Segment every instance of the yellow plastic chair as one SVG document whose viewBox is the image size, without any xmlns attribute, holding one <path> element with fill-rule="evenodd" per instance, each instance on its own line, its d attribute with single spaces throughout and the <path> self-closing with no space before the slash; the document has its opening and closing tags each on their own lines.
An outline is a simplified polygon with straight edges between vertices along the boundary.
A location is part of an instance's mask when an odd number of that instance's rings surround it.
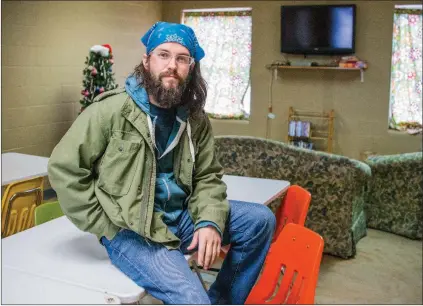
<svg viewBox="0 0 423 306">
<path fill-rule="evenodd" d="M 2 198 L 2 209 L 1 213 L 2 219 L 1 232 L 2 238 L 9 236 L 32 227 L 34 226 L 34 209 L 43 202 L 43 187 L 44 177 L 37 177 L 29 179 L 20 181 L 9 184 L 6 189 Z"/>
<path fill-rule="evenodd" d="M 35 208 L 35 225 L 39 225 L 52 220 L 59 217 L 63 216 L 64 214 L 61 209 L 60 205 L 58 201 L 54 201 L 56 202 L 47 202 Z"/>
</svg>

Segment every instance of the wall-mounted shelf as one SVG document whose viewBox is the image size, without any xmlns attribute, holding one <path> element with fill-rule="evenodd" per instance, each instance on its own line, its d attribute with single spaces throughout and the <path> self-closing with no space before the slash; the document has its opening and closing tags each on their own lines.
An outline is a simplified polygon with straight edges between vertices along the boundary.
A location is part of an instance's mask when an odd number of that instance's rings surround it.
<svg viewBox="0 0 423 306">
<path fill-rule="evenodd" d="M 291 69 L 302 70 L 330 70 L 349 71 L 359 71 L 360 73 L 361 82 L 364 82 L 364 68 L 347 68 L 343 67 L 323 66 L 298 66 L 278 65 L 267 65 L 266 68 L 276 71 L 276 80 L 277 78 L 277 72 L 279 69 L 283 69 L 287 70 Z"/>
</svg>

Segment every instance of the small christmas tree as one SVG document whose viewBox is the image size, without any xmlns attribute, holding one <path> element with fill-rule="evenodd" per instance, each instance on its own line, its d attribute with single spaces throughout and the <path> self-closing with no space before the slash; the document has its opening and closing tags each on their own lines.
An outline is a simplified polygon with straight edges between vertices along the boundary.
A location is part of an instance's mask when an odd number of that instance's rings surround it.
<svg viewBox="0 0 423 306">
<path fill-rule="evenodd" d="M 113 90 L 119 86 L 115 83 L 114 75 L 111 68 L 114 62 L 112 53 L 112 49 L 110 45 L 107 44 L 103 45 L 96 45 L 91 48 L 85 62 L 86 66 L 83 72 L 84 77 L 82 93 L 83 97 L 80 101 L 81 105 L 80 113 L 93 102 L 96 96 L 106 91 Z"/>
</svg>

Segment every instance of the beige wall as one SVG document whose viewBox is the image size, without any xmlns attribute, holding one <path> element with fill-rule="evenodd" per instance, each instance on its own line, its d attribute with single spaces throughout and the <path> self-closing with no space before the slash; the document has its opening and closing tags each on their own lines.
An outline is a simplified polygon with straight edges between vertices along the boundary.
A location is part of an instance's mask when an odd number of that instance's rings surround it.
<svg viewBox="0 0 423 306">
<path fill-rule="evenodd" d="M 289 106 L 320 111 L 334 108 L 336 117 L 334 152 L 358 159 L 362 151 L 371 151 L 383 154 L 390 154 L 417 151 L 421 150 L 422 136 L 412 136 L 397 132 L 388 131 L 388 113 L 393 12 L 394 5 L 401 1 L 348 1 L 357 5 L 356 56 L 369 61 L 369 68 L 366 72 L 362 84 L 358 72 L 333 71 L 281 71 L 279 80 L 273 85 L 274 112 L 276 117 L 271 124 L 271 138 L 284 141 L 287 130 L 287 114 Z M 266 121 L 269 83 L 271 74 L 264 66 L 281 59 L 280 46 L 280 6 L 294 4 L 315 4 L 330 3 L 327 1 L 163 1 L 163 20 L 173 22 L 180 22 L 181 9 L 198 8 L 252 7 L 253 29 L 252 36 L 252 94 L 251 117 L 249 122 L 213 120 L 215 135 L 248 135 L 266 137 Z M 325 57 L 309 57 L 321 61 Z M 289 56 L 293 61 L 299 57 Z M 417 0 L 409 3 L 419 3 Z"/>
<path fill-rule="evenodd" d="M 251 117 L 249 122 L 213 120 L 215 135 L 231 134 L 265 137 L 269 82 L 271 74 L 264 66 L 281 58 L 280 47 L 280 6 L 284 4 L 319 4 L 327 1 L 155 1 L 125 2 L 95 1 L 2 1 L 2 152 L 10 151 L 49 156 L 51 151 L 72 123 L 78 112 L 84 62 L 91 45 L 108 43 L 112 45 L 115 57 L 114 71 L 118 85 L 123 85 L 125 77 L 139 61 L 145 49 L 138 39 L 156 20 L 179 22 L 182 8 L 253 7 L 252 94 Z M 319 111 L 333 108 L 336 114 L 334 152 L 359 159 L 360 152 L 371 151 L 386 154 L 417 151 L 421 149 L 421 136 L 412 136 L 387 130 L 391 47 L 392 13 L 395 1 L 355 1 L 358 7 L 357 14 L 356 55 L 369 61 L 370 66 L 365 75 L 365 83 L 360 83 L 359 73 L 338 71 L 282 71 L 273 88 L 274 112 L 277 118 L 271 121 L 270 138 L 285 141 L 287 129 L 287 109 L 291 106 Z M 325 57 L 317 57 L 318 62 Z"/>
<path fill-rule="evenodd" d="M 84 62 L 92 45 L 109 43 L 112 47 L 115 58 L 114 71 L 117 83 L 122 87 L 125 78 L 139 62 L 145 50 L 139 39 L 155 21 L 162 19 L 162 1 L 121 2 L 110 1 L 3 1 L 1 5 L 2 15 L 2 89 L 1 93 L 2 103 L 2 152 L 9 151 L 48 156 L 76 117 L 80 107 L 79 100 L 81 96 Z"/>
</svg>

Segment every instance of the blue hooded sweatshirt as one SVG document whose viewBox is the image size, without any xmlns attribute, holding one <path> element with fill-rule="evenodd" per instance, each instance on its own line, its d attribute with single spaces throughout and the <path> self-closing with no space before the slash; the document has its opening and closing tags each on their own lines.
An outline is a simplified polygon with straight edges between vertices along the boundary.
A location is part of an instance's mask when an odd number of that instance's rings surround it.
<svg viewBox="0 0 423 306">
<path fill-rule="evenodd" d="M 173 171 L 174 149 L 177 145 L 185 128 L 187 128 L 190 143 L 191 139 L 188 117 L 188 112 L 186 108 L 182 106 L 176 108 L 167 109 L 161 108 L 149 103 L 149 98 L 145 89 L 139 85 L 135 77 L 131 76 L 126 79 L 125 88 L 128 94 L 141 109 L 144 112 L 148 115 L 149 126 L 156 152 L 157 172 L 156 176 L 154 210 L 163 213 L 162 219 L 172 232 L 176 233 L 178 223 L 183 210 L 187 208 L 187 194 L 177 183 Z M 196 225 L 196 229 L 210 225 L 215 227 L 221 235 L 219 228 L 215 223 L 208 221 L 203 221 Z M 191 154 L 195 155 L 192 149 Z M 191 143 L 190 148 L 194 148 Z"/>
</svg>

